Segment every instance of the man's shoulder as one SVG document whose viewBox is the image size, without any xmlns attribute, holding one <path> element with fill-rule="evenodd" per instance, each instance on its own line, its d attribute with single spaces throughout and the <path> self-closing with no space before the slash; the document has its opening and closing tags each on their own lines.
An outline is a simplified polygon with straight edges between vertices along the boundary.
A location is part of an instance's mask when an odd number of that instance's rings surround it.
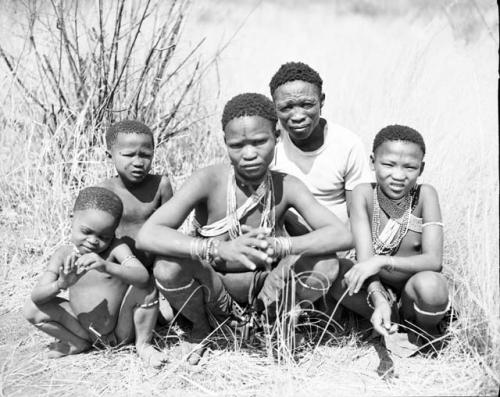
<svg viewBox="0 0 500 397">
<path fill-rule="evenodd" d="M 349 129 L 345 127 L 335 123 L 327 122 L 327 126 L 328 130 L 327 139 L 330 141 L 334 141 L 337 145 L 341 143 L 347 145 L 352 146 L 356 144 L 361 143 L 361 138 L 355 133 Z"/>
</svg>

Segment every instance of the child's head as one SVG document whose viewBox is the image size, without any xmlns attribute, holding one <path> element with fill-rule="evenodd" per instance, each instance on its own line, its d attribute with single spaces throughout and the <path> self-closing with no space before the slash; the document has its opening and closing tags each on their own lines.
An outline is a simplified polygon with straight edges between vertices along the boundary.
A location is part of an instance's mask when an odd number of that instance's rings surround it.
<svg viewBox="0 0 500 397">
<path fill-rule="evenodd" d="M 152 131 L 144 124 L 140 122 L 131 120 L 124 120 L 111 125 L 106 132 L 106 142 L 109 155 L 113 161 L 118 174 L 125 184 L 134 184 L 142 182 L 150 171 L 154 154 L 154 139 Z"/>
<path fill-rule="evenodd" d="M 123 211 L 123 205 L 121 199 L 113 192 L 107 189 L 100 187 L 89 187 L 80 191 L 73 208 L 73 217 L 71 239 L 73 243 L 81 254 L 92 252 L 99 253 L 107 249 L 113 239 Z"/>
<path fill-rule="evenodd" d="M 272 101 L 263 95 L 254 93 L 246 93 L 235 96 L 227 102 L 224 108 L 222 119 L 222 126 L 224 133 L 224 137 L 230 159 L 236 173 L 240 178 L 249 182 L 258 182 L 263 178 L 273 158 L 276 136 L 276 128 L 277 118 Z"/>
<path fill-rule="evenodd" d="M 288 133 L 294 141 L 303 141 L 308 139 L 317 127 L 320 121 L 321 111 L 325 98 L 322 88 L 323 81 L 317 72 L 306 64 L 299 62 L 290 62 L 282 65 L 272 78 L 270 84 L 270 88 L 278 117 L 281 125 Z"/>
<path fill-rule="evenodd" d="M 373 144 L 373 151 L 370 157 L 373 171 L 375 171 L 377 182 L 386 195 L 390 198 L 395 199 L 401 198 L 408 194 L 415 185 L 424 168 L 425 143 L 420 133 L 410 127 L 398 125 L 390 125 L 379 131 L 375 137 Z"/>
</svg>

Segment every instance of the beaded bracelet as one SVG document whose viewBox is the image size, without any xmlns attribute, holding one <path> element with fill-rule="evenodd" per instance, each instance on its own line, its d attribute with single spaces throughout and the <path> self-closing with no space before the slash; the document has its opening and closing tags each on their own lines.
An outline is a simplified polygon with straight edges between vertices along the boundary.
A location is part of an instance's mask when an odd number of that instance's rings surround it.
<svg viewBox="0 0 500 397">
<path fill-rule="evenodd" d="M 198 260 L 203 263 L 207 263 L 211 265 L 211 266 L 215 266 L 217 261 L 221 259 L 219 255 L 218 248 L 220 244 L 220 240 L 213 238 L 206 239 L 200 238 L 192 238 L 190 245 L 190 258 Z"/>
<path fill-rule="evenodd" d="M 123 266 L 124 265 L 131 260 L 136 259 L 136 256 L 134 255 L 128 255 L 128 257 L 127 255 L 123 261 L 121 261 L 121 265 Z"/>
<path fill-rule="evenodd" d="M 292 245 L 291 238 L 288 236 L 283 236 L 279 237 L 274 237 L 274 241 L 275 256 L 283 258 L 291 254 L 292 249 Z"/>
<path fill-rule="evenodd" d="M 391 300 L 389 294 L 384 289 L 380 288 L 375 288 L 368 292 L 366 300 L 367 304 L 370 308 L 374 310 L 375 308 L 372 304 L 370 298 L 373 293 L 378 292 L 379 292 L 388 303 L 391 304 Z"/>
</svg>

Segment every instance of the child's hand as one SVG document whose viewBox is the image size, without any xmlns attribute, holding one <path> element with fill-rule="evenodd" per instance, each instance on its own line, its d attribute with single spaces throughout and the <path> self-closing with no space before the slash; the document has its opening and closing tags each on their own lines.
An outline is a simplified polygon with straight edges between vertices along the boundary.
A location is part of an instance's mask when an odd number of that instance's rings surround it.
<svg viewBox="0 0 500 397">
<path fill-rule="evenodd" d="M 391 324 L 391 309 L 390 305 L 386 302 L 382 303 L 378 303 L 375 308 L 373 312 L 370 320 L 374 328 L 377 332 L 383 336 L 387 336 L 397 331 L 397 324 Z"/>
<path fill-rule="evenodd" d="M 344 283 L 346 284 L 349 291 L 349 295 L 352 295 L 358 293 L 366 279 L 373 275 L 379 273 L 382 268 L 383 264 L 378 257 L 373 257 L 365 261 L 358 263 L 351 268 L 344 276 Z"/>
<path fill-rule="evenodd" d="M 59 272 L 59 276 L 57 282 L 59 288 L 65 289 L 75 284 L 80 277 L 80 274 L 77 273 L 77 267 L 76 262 L 78 259 L 78 254 L 72 253 L 66 257 L 63 264 L 60 268 Z"/>
<path fill-rule="evenodd" d="M 106 272 L 106 262 L 98 254 L 94 253 L 88 253 L 83 255 L 76 261 L 76 265 L 79 269 L 83 269 L 85 271 L 92 270 L 96 270 L 102 272 Z"/>
</svg>

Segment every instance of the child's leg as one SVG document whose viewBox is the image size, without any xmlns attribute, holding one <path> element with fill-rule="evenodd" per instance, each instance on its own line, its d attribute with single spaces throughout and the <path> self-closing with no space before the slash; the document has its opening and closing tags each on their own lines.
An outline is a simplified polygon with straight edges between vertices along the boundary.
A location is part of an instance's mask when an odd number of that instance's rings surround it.
<svg viewBox="0 0 500 397">
<path fill-rule="evenodd" d="M 443 318 L 449 304 L 448 289 L 444 276 L 440 273 L 429 271 L 425 271 L 414 274 L 407 282 L 402 293 L 402 313 L 405 319 L 416 325 L 416 326 L 432 336 L 438 335 L 437 325 Z"/>
<path fill-rule="evenodd" d="M 61 342 L 51 344 L 49 358 L 56 358 L 72 354 L 76 354 L 87 350 L 91 347 L 90 338 L 87 332 L 81 325 L 72 311 L 68 301 L 61 298 L 57 297 L 44 304 L 35 305 L 30 298 L 26 303 L 23 310 L 24 317 L 32 324 L 42 331 L 58 339 Z"/>
<path fill-rule="evenodd" d="M 114 332 L 119 343 L 128 343 L 132 342 L 135 334 L 135 344 L 138 355 L 150 365 L 154 367 L 160 367 L 163 363 L 167 361 L 167 356 L 153 347 L 151 343 L 153 332 L 158 316 L 158 294 L 151 277 L 149 285 L 143 289 L 132 286 L 128 289 L 121 306 L 117 324 Z"/>
<path fill-rule="evenodd" d="M 192 334 L 200 338 L 204 338 L 212 331 L 206 314 L 203 288 L 198 281 L 194 279 L 194 267 L 199 265 L 191 260 L 176 259 L 176 260 L 159 257 L 155 260 L 154 273 L 159 290 L 165 297 L 170 302 L 171 306 L 188 319 L 193 325 Z"/>
</svg>

